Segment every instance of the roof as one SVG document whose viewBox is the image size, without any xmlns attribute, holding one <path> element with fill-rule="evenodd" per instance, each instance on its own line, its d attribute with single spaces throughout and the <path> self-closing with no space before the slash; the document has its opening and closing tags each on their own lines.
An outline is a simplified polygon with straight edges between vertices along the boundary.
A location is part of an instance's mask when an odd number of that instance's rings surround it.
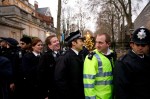
<svg viewBox="0 0 150 99">
<path fill-rule="evenodd" d="M 42 8 L 38 8 L 37 11 L 39 13 L 47 16 L 51 16 L 51 13 L 49 7 L 46 7 Z"/>
<path fill-rule="evenodd" d="M 149 14 L 150 10 L 150 0 L 147 4 L 137 17 L 134 22 L 134 29 L 136 29 L 142 26 L 143 26 L 150 29 L 150 25 L 149 27 L 150 21 L 150 17 L 149 19 L 150 13 Z"/>
</svg>

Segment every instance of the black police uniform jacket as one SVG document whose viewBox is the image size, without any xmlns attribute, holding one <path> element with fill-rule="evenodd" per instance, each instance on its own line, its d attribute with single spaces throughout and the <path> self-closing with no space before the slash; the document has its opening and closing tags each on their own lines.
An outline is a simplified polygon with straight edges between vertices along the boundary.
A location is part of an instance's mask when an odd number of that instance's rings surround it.
<svg viewBox="0 0 150 99">
<path fill-rule="evenodd" d="M 24 89 L 25 96 L 21 96 L 24 98 L 22 99 L 38 99 L 37 96 L 38 98 L 37 91 L 37 65 L 38 67 L 40 57 L 35 56 L 32 52 L 28 52 L 30 53 L 27 53 L 23 56 L 22 61 L 22 66 L 24 78 L 24 84 L 22 85 Z"/>
<path fill-rule="evenodd" d="M 115 95 L 116 99 L 149 99 L 150 95 L 149 91 L 150 87 L 150 82 L 149 78 L 150 72 L 150 58 L 149 60 L 147 56 L 144 56 L 144 58 L 141 58 L 134 53 L 134 52 L 130 50 L 126 55 L 117 61 L 114 70 L 114 77 L 115 91 Z"/>
<path fill-rule="evenodd" d="M 12 79 L 11 79 L 10 83 L 15 83 L 16 85 L 16 80 L 17 82 L 18 78 L 20 78 L 20 68 L 21 68 L 19 64 L 20 63 L 18 54 L 19 48 L 15 47 L 11 47 L 9 48 L 5 48 L 7 49 L 3 50 L 2 56 L 3 56 L 9 59 L 12 65 L 13 75 Z"/>
<path fill-rule="evenodd" d="M 56 88 L 54 81 L 54 72 L 55 68 L 56 60 L 59 56 L 59 55 L 54 53 L 51 49 L 48 49 L 48 51 L 44 52 L 40 59 L 40 60 L 37 71 L 38 77 L 38 82 L 40 94 L 40 97 L 44 99 L 45 97 L 49 96 L 50 99 L 55 99 L 55 86 Z"/>
<path fill-rule="evenodd" d="M 83 63 L 82 58 L 75 53 L 72 49 L 69 49 L 64 55 L 60 56 L 56 64 L 55 73 L 55 79 L 57 87 L 58 97 L 59 95 L 58 99 L 84 99 L 84 95 L 83 78 Z"/>
<path fill-rule="evenodd" d="M 8 99 L 8 93 L 9 87 L 9 83 L 12 77 L 12 65 L 10 61 L 11 60 L 9 60 L 6 58 L 2 56 L 0 56 L 0 99 Z"/>
</svg>

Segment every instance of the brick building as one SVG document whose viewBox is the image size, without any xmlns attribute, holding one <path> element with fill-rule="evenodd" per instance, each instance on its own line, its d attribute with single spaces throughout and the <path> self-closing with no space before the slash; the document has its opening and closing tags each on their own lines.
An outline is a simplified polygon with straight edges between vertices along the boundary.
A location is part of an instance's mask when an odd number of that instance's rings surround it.
<svg viewBox="0 0 150 99">
<path fill-rule="evenodd" d="M 0 0 L 0 37 L 11 37 L 16 39 L 19 41 L 20 38 L 24 35 L 32 36 L 34 37 L 38 37 L 42 39 L 44 41 L 47 35 L 48 35 L 51 33 L 55 33 L 56 29 L 54 27 L 53 20 L 53 16 L 52 18 L 50 10 L 48 7 L 42 8 L 38 8 L 38 2 L 35 1 L 35 2 L 34 6 L 29 3 L 28 0 Z"/>
</svg>

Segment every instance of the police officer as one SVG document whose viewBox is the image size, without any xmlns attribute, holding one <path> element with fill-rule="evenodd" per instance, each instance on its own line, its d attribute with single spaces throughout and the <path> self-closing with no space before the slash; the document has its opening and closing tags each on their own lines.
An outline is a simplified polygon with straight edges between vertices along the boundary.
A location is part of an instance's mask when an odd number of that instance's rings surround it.
<svg viewBox="0 0 150 99">
<path fill-rule="evenodd" d="M 115 95 L 116 99 L 148 99 L 150 96 L 149 91 L 148 91 L 150 88 L 149 83 L 150 85 L 149 75 L 150 75 L 149 71 L 150 69 L 150 65 L 149 67 L 150 62 L 149 58 L 145 55 L 144 54 L 144 49 L 149 46 L 150 41 L 149 37 L 150 35 L 150 31 L 146 28 L 142 27 L 137 29 L 133 32 L 133 35 L 130 42 L 131 50 L 129 50 L 127 54 L 122 57 L 118 60 L 117 61 L 114 70 L 114 79 Z"/>
<path fill-rule="evenodd" d="M 38 75 L 39 87 L 39 92 L 41 99 L 43 99 L 47 97 L 50 99 L 56 99 L 55 96 L 56 98 L 55 92 L 55 88 L 56 86 L 54 84 L 54 72 L 56 61 L 60 54 L 61 53 L 60 48 L 60 43 L 56 35 L 51 35 L 47 37 L 45 41 L 46 46 L 47 50 L 47 51 L 44 52 L 40 59 L 40 60 L 37 71 Z"/>
<path fill-rule="evenodd" d="M 11 80 L 10 81 L 10 94 L 12 99 L 15 98 L 16 94 L 15 96 L 16 90 L 15 92 L 16 85 L 18 78 L 18 76 L 20 76 L 19 72 L 20 68 L 19 65 L 18 50 L 19 50 L 18 45 L 19 44 L 17 40 L 13 38 L 1 38 L 6 42 L 6 46 L 4 51 L 3 49 L 2 56 L 3 56 L 9 59 L 12 65 L 13 76 Z"/>
<path fill-rule="evenodd" d="M 37 69 L 39 62 L 42 50 L 43 50 L 43 43 L 41 39 L 37 37 L 34 37 L 32 40 L 30 47 L 30 49 L 31 47 L 30 52 L 27 53 L 23 56 L 22 61 L 22 66 L 24 79 L 23 83 L 22 87 L 23 85 L 23 92 L 24 92 L 21 99 L 40 99 L 38 95 L 40 94 L 38 94 L 37 81 Z"/>
<path fill-rule="evenodd" d="M 22 37 L 20 40 L 20 45 L 22 52 L 22 57 L 25 53 L 29 52 L 29 48 L 31 44 L 32 39 L 29 37 Z"/>
<path fill-rule="evenodd" d="M 1 56 L 0 57 L 0 99 L 9 99 L 9 92 L 8 94 L 9 87 L 9 83 L 12 77 L 12 66 L 10 60 L 8 58 Z"/>
<path fill-rule="evenodd" d="M 22 59 L 24 55 L 28 52 L 29 52 L 29 45 L 31 45 L 31 38 L 29 37 L 22 37 L 20 40 L 20 48 L 19 46 L 16 50 L 16 53 L 17 57 L 16 58 L 18 67 L 17 65 L 17 67 L 16 76 L 17 74 L 15 82 L 15 99 L 21 99 L 24 93 L 24 87 L 23 89 L 24 85 L 23 87 L 24 79 L 22 65 Z"/>
<path fill-rule="evenodd" d="M 4 55 L 2 54 L 6 51 L 7 47 L 7 43 L 4 39 L 4 37 L 0 37 L 0 55 Z"/>
<path fill-rule="evenodd" d="M 84 67 L 83 71 L 84 77 L 83 79 L 84 83 L 84 89 L 85 97 L 88 99 L 112 99 L 113 91 L 112 86 L 113 88 L 112 82 L 113 78 L 112 74 L 112 70 L 114 62 L 114 54 L 112 50 L 111 51 L 109 47 L 111 43 L 110 36 L 106 33 L 99 33 L 101 34 L 97 34 L 96 39 L 96 43 L 95 45 L 96 49 L 91 53 L 87 56 L 84 62 Z"/>
<path fill-rule="evenodd" d="M 57 62 L 56 63 L 55 74 L 55 78 L 57 90 L 58 96 L 59 96 L 58 99 L 85 99 L 84 96 L 83 78 L 83 62 L 81 57 L 80 59 L 79 52 L 82 50 L 83 46 L 83 37 L 82 39 L 80 31 L 75 31 L 77 32 L 71 32 L 69 36 L 64 40 L 67 42 L 68 42 L 69 49 L 68 50 L 64 55 L 60 56 Z"/>
</svg>

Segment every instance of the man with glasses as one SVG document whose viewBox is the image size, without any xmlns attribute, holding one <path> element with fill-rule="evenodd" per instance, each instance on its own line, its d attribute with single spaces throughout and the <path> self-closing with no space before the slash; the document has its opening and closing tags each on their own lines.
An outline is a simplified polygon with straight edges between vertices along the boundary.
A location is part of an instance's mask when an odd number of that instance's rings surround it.
<svg viewBox="0 0 150 99">
<path fill-rule="evenodd" d="M 145 49 L 149 46 L 150 42 L 150 31 L 146 28 L 143 27 L 139 28 L 134 31 L 130 42 L 131 50 L 129 50 L 127 54 L 122 57 L 118 60 L 117 61 L 114 70 L 114 80 L 115 98 L 118 99 L 148 99 L 150 96 L 148 89 L 150 89 L 150 85 L 149 87 L 150 82 L 149 78 L 150 72 L 149 74 L 150 66 L 150 60 L 145 54 Z"/>
</svg>

